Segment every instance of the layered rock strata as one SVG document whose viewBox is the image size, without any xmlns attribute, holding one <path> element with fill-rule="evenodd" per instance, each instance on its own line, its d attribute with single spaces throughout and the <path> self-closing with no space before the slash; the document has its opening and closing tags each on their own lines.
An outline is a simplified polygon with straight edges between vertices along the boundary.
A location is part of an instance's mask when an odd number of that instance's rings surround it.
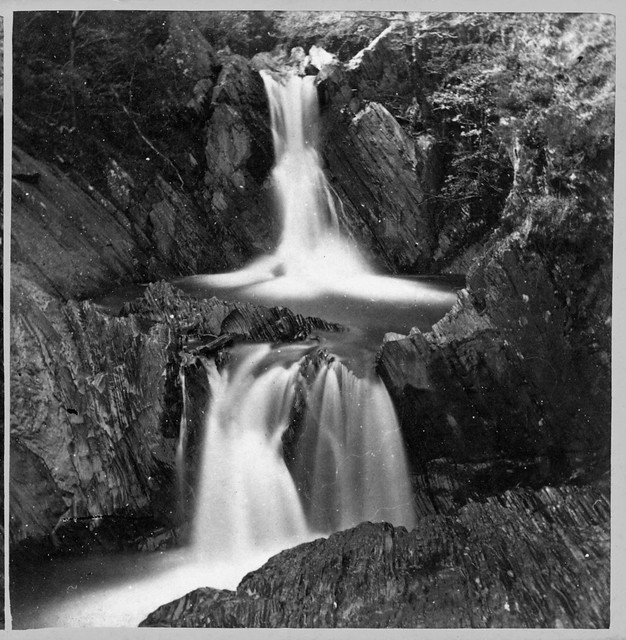
<svg viewBox="0 0 626 640">
<path fill-rule="evenodd" d="M 545 627 L 560 628 L 600 628 L 608 626 L 609 506 L 607 488 L 600 485 L 592 487 L 545 487 L 538 491 L 514 490 L 481 502 L 471 502 L 453 515 L 426 517 L 411 532 L 385 524 L 362 523 L 358 527 L 281 552 L 241 581 L 236 591 L 201 588 L 157 609 L 140 624 L 145 627 L 166 627 L 429 628 Z"/>
</svg>

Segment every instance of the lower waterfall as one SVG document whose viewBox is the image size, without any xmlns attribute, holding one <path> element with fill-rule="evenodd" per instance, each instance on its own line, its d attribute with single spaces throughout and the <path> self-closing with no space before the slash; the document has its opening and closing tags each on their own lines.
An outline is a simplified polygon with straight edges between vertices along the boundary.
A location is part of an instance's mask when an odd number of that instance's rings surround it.
<svg viewBox="0 0 626 640">
<path fill-rule="evenodd" d="M 193 547 L 200 556 L 219 558 L 244 556 L 280 543 L 286 547 L 317 534 L 326 534 L 366 521 L 385 521 L 409 527 L 414 526 L 414 515 L 403 442 L 392 402 L 382 382 L 373 374 L 361 379 L 335 358 L 328 362 L 310 357 L 311 346 L 284 346 L 277 348 L 263 344 L 238 346 L 221 374 L 213 361 L 206 364 L 211 392 L 204 430 L 193 532 Z M 295 433 L 289 468 L 283 454 L 283 437 L 291 425 Z"/>
<path fill-rule="evenodd" d="M 374 374 L 360 379 L 341 363 L 336 360 L 319 368 L 310 390 L 301 437 L 298 441 L 294 470 L 295 479 L 303 494 L 309 523 L 316 530 L 329 532 L 352 527 L 363 521 L 385 521 L 412 528 L 415 523 L 412 495 L 403 443 L 395 410 L 386 388 Z"/>
<path fill-rule="evenodd" d="M 293 381 L 297 373 L 297 363 L 287 366 L 263 366 L 270 349 L 269 345 L 255 345 L 240 349 L 221 375 L 213 362 L 209 363 L 207 373 L 211 390 L 211 401 L 206 420 L 196 510 L 193 527 L 193 545 L 200 555 L 206 557 L 244 557 L 252 551 L 285 542 L 299 542 L 307 535 L 307 527 L 303 509 L 295 486 L 283 458 L 281 437 L 288 426 L 295 391 Z"/>
</svg>

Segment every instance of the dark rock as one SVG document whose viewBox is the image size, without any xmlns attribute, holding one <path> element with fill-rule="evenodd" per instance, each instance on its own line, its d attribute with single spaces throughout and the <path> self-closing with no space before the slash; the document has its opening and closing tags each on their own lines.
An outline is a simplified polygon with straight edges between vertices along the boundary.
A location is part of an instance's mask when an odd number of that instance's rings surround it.
<svg viewBox="0 0 626 640">
<path fill-rule="evenodd" d="M 606 490 L 601 487 L 546 487 L 538 491 L 514 490 L 481 502 L 469 503 L 454 515 L 425 517 L 412 532 L 386 524 L 364 523 L 355 528 L 281 552 L 242 580 L 235 592 L 202 588 L 158 609 L 139 625 L 146 627 L 256 627 L 463 628 L 514 627 L 603 628 L 609 625 L 609 531 L 610 509 Z"/>
<path fill-rule="evenodd" d="M 114 282 L 132 279 L 137 269 L 135 263 L 144 264 L 148 262 L 145 241 L 143 249 L 133 238 L 129 223 L 112 207 L 106 209 L 97 203 L 58 171 L 16 149 L 13 156 L 16 173 L 37 173 L 40 177 L 36 183 L 13 182 L 13 223 L 11 228 L 13 261 L 27 265 L 46 289 L 64 297 L 91 295 Z"/>
<path fill-rule="evenodd" d="M 418 470 L 428 461 L 444 457 L 459 463 L 542 459 L 542 480 L 554 482 L 596 476 L 608 470 L 610 443 L 610 371 L 599 347 L 606 329 L 606 308 L 601 297 L 587 303 L 586 328 L 581 334 L 567 331 L 581 307 L 567 305 L 566 284 L 558 278 L 546 258 L 537 252 L 527 235 L 516 233 L 497 243 L 469 274 L 468 290 L 462 291 L 453 310 L 426 335 L 414 329 L 407 338 L 388 340 L 381 349 L 378 368 L 396 402 L 412 459 Z M 585 336 L 595 336 L 597 347 L 591 347 Z M 530 473 L 525 482 L 537 482 L 537 476 Z M 511 481 L 519 475 L 510 467 Z"/>
<path fill-rule="evenodd" d="M 10 459 L 12 480 L 9 487 L 11 509 L 10 522 L 11 520 L 10 533 L 12 543 L 31 537 L 40 537 L 53 530 L 56 526 L 60 517 L 67 509 L 63 491 L 58 487 L 43 460 L 15 439 L 11 444 L 11 455 Z"/>
<path fill-rule="evenodd" d="M 39 492 L 35 514 L 29 507 L 33 503 L 28 494 L 18 490 L 12 494 L 11 540 L 15 543 L 26 537 L 42 537 L 51 533 L 53 520 L 99 517 L 127 509 L 138 513 L 150 508 L 166 517 L 171 505 L 173 450 L 161 433 L 168 410 L 164 405 L 165 370 L 172 335 L 166 325 L 156 325 L 143 334 L 133 318 L 114 319 L 99 312 L 90 303 L 64 305 L 14 274 L 12 285 L 12 392 L 11 437 L 26 452 L 16 458 L 11 469 L 12 484 L 17 488 L 25 485 L 29 469 L 47 469 L 39 475 L 48 488 Z M 40 514 L 51 514 L 42 522 Z"/>
<path fill-rule="evenodd" d="M 224 255 L 233 254 L 242 262 L 259 253 L 267 253 L 274 247 L 278 237 L 278 221 L 272 211 L 269 188 L 265 183 L 273 163 L 273 155 L 269 122 L 269 112 L 262 81 L 259 75 L 243 57 L 231 55 L 225 63 L 213 91 L 213 112 L 206 128 L 205 145 L 206 168 L 202 198 L 210 207 L 213 217 L 224 231 L 222 242 Z"/>
<path fill-rule="evenodd" d="M 241 335 L 252 341 L 259 342 L 282 342 L 308 338 L 311 333 L 318 331 L 328 331 L 333 332 L 343 330 L 339 325 L 327 322 L 317 318 L 305 317 L 299 314 L 295 314 L 288 309 L 281 307 L 267 308 L 250 305 L 239 305 L 224 319 L 221 329 L 222 333 Z"/>
<path fill-rule="evenodd" d="M 125 304 L 120 312 L 122 316 L 133 315 L 148 323 L 161 322 L 173 328 L 175 332 L 186 335 L 187 339 L 205 337 L 200 343 L 205 349 L 213 344 L 214 348 L 235 336 L 254 342 L 285 342 L 304 339 L 314 332 L 323 331 L 335 332 L 344 330 L 341 326 L 321 319 L 294 314 L 290 309 L 282 307 L 270 308 L 249 303 L 231 303 L 222 301 L 214 297 L 207 299 L 198 299 L 184 293 L 165 282 L 158 282 L 149 286 L 142 297 Z M 187 350 L 190 343 L 185 342 Z M 221 339 L 216 341 L 218 335 Z"/>
<path fill-rule="evenodd" d="M 13 172 L 12 174 L 12 178 L 22 182 L 25 182 L 29 184 L 38 184 L 39 180 L 41 176 L 38 172 L 29 173 L 25 173 Z"/>
<path fill-rule="evenodd" d="M 326 137 L 324 155 L 328 165 L 330 181 L 343 205 L 342 223 L 349 235 L 384 267 L 391 272 L 412 270 L 427 264 L 432 251 L 433 233 L 427 210 L 422 206 L 426 194 L 418 174 L 425 161 L 413 139 L 407 135 L 386 108 L 378 103 L 370 102 L 351 119 L 346 113 L 335 121 Z"/>
<path fill-rule="evenodd" d="M 204 249 L 213 235 L 197 208 L 187 196 L 176 191 L 161 178 L 157 178 L 152 194 L 152 202 L 143 206 L 136 205 L 131 197 L 132 179 L 118 164 L 110 177 L 118 207 L 77 176 L 74 181 L 52 166 L 32 158 L 20 150 L 14 150 L 14 170 L 40 173 L 40 178 L 35 185 L 14 181 L 12 193 L 15 218 L 11 229 L 13 261 L 31 272 L 31 277 L 48 291 L 65 299 L 95 296 L 122 283 L 143 281 L 175 274 L 192 274 L 209 268 L 213 259 L 223 265 L 224 255 L 206 256 Z"/>
</svg>

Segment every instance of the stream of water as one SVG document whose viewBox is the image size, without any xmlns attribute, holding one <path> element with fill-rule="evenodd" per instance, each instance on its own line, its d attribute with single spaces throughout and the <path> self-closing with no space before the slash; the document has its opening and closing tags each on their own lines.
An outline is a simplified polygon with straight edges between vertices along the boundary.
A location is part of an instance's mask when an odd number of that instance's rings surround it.
<svg viewBox="0 0 626 640">
<path fill-rule="evenodd" d="M 413 527 L 416 521 L 403 441 L 394 408 L 386 388 L 374 372 L 374 354 L 387 330 L 407 333 L 415 325 L 425 330 L 445 314 L 454 301 L 456 282 L 440 279 L 386 277 L 375 273 L 339 229 L 340 209 L 324 175 L 318 150 L 319 118 L 315 79 L 294 74 L 278 77 L 262 71 L 270 106 L 276 161 L 271 177 L 283 226 L 277 250 L 234 273 L 200 276 L 177 282 L 177 286 L 196 295 L 290 307 L 297 312 L 339 322 L 350 330 L 293 345 L 246 344 L 233 349 L 228 364 L 221 370 L 210 360 L 205 367 L 212 395 L 205 422 L 191 546 L 163 553 L 135 554 L 57 561 L 42 570 L 36 598 L 18 586 L 14 593 L 13 619 L 15 628 L 43 626 L 135 626 L 154 608 L 201 586 L 233 589 L 246 573 L 283 548 L 369 520 Z M 285 460 L 282 440 L 298 399 L 301 424 L 290 461 Z M 180 467 L 185 464 L 186 423 L 183 417 L 177 461 Z M 332 359 L 311 358 L 320 345 L 333 354 Z"/>
</svg>

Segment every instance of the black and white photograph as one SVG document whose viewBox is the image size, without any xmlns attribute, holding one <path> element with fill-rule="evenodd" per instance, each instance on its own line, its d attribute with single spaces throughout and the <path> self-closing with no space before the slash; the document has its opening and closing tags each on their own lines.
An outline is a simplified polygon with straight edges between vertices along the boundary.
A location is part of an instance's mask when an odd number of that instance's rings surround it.
<svg viewBox="0 0 626 640">
<path fill-rule="evenodd" d="M 611 630 L 616 618 L 613 562 L 618 553 L 612 517 L 616 465 L 613 363 L 614 271 L 616 158 L 617 16 L 605 11 L 494 11 L 370 8 L 328 10 L 136 8 L 134 3 L 94 8 L 11 8 L 9 29 L 3 31 L 10 120 L 5 223 L 5 525 L 7 629 L 123 628 L 504 629 Z"/>
</svg>

